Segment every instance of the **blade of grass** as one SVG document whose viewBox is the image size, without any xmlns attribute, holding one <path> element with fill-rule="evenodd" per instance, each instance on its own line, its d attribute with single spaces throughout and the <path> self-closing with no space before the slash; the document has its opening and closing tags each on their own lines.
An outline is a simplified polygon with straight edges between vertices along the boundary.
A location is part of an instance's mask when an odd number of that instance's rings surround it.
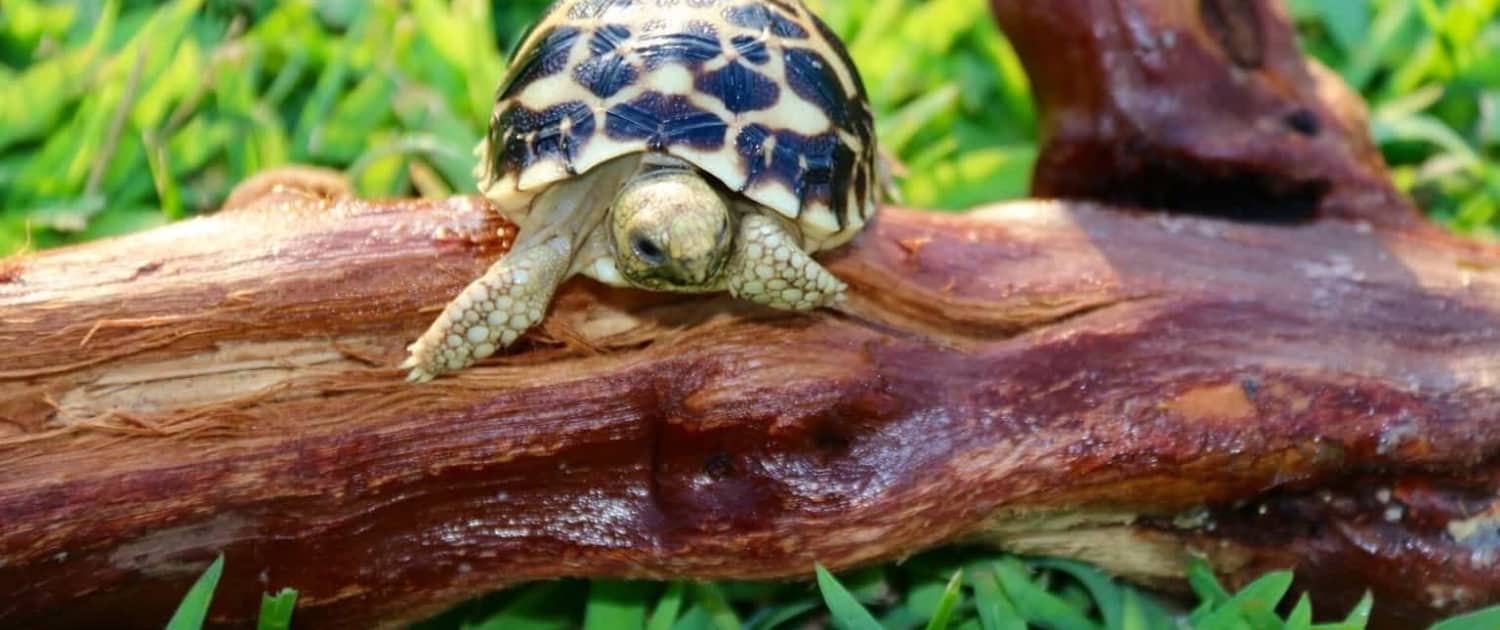
<svg viewBox="0 0 1500 630">
<path fill-rule="evenodd" d="M 289 588 L 283 588 L 275 597 L 268 594 L 263 595 L 261 608 L 257 624 L 257 630 L 289 630 L 292 617 L 299 591 Z"/>
<path fill-rule="evenodd" d="M 952 111 L 957 105 L 960 95 L 959 86 L 955 84 L 948 84 L 919 98 L 879 122 L 881 142 L 891 151 L 902 153 L 906 147 L 918 133 L 945 112 Z"/>
<path fill-rule="evenodd" d="M 709 616 L 702 607 L 696 605 L 689 608 L 685 614 L 672 626 L 671 630 L 713 630 L 712 622 Z"/>
<path fill-rule="evenodd" d="M 1123 590 L 1101 571 L 1090 566 L 1077 561 L 1058 559 L 1044 559 L 1033 563 L 1037 566 L 1062 572 L 1078 580 L 1089 592 L 1107 628 L 1119 628 L 1123 622 Z"/>
<path fill-rule="evenodd" d="M 1366 89 L 1386 61 L 1403 42 L 1403 36 L 1417 20 L 1414 0 L 1394 0 L 1380 7 L 1368 30 L 1367 35 L 1349 57 L 1349 61 L 1340 68 L 1342 76 L 1357 89 Z"/>
<path fill-rule="evenodd" d="M 936 611 L 926 626 L 927 630 L 943 630 L 947 628 L 955 610 L 962 598 L 961 588 L 963 580 L 963 569 L 958 569 L 950 580 L 937 607 Z"/>
<path fill-rule="evenodd" d="M 585 611 L 584 630 L 605 630 L 642 628 L 645 622 L 647 593 L 652 586 L 648 583 L 607 580 L 595 580 L 590 584 L 589 595 Z"/>
<path fill-rule="evenodd" d="M 924 615 L 914 609 L 906 603 L 897 603 L 885 608 L 882 613 L 878 615 L 877 622 L 884 628 L 888 630 L 918 630 L 924 626 L 930 618 L 930 615 Z"/>
<path fill-rule="evenodd" d="M 647 630 L 670 630 L 680 614 L 685 588 L 683 582 L 672 582 L 655 607 L 649 619 Z"/>
<path fill-rule="evenodd" d="M 1098 626 L 1077 610 L 1034 581 L 1024 565 L 1014 558 L 1009 558 L 993 564 L 1002 590 L 1015 605 L 1021 616 L 1029 622 L 1046 625 L 1057 630 L 1097 630 Z"/>
<path fill-rule="evenodd" d="M 149 134 L 145 134 L 143 138 L 148 165 L 160 204 L 162 213 L 169 219 L 178 219 L 184 215 L 180 188 L 168 165 L 168 152 L 164 143 L 159 142 Z"/>
<path fill-rule="evenodd" d="M 1368 625 L 1373 606 L 1373 596 L 1368 590 L 1343 621 L 1331 624 L 1325 624 L 1313 626 L 1314 630 L 1364 630 Z"/>
<path fill-rule="evenodd" d="M 718 630 L 740 630 L 743 625 L 721 590 L 717 585 L 710 583 L 698 583 L 695 589 L 699 605 L 708 615 L 712 626 Z"/>
<path fill-rule="evenodd" d="M 1190 557 L 1187 575 L 1189 586 L 1203 603 L 1213 608 L 1217 608 L 1228 602 L 1231 596 L 1223 587 L 1216 578 L 1204 557 L 1200 555 L 1195 554 Z"/>
<path fill-rule="evenodd" d="M 749 621 L 749 627 L 753 630 L 773 630 L 790 621 L 799 618 L 818 607 L 818 602 L 812 598 L 785 603 L 771 603 L 772 608 L 767 609 L 768 613 L 762 619 Z"/>
<path fill-rule="evenodd" d="M 818 587 L 831 613 L 834 625 L 843 630 L 883 630 L 882 627 L 864 606 L 855 599 L 832 574 L 820 564 L 816 566 Z"/>
<path fill-rule="evenodd" d="M 1310 630 L 1312 623 L 1312 613 L 1311 602 L 1307 594 L 1303 593 L 1299 598 L 1297 603 L 1287 618 L 1284 630 Z"/>
<path fill-rule="evenodd" d="M 1440 120 L 1429 115 L 1414 115 L 1400 118 L 1375 117 L 1372 128 L 1376 140 L 1382 143 L 1396 141 L 1413 141 L 1430 143 L 1462 161 L 1465 166 L 1475 170 L 1482 169 L 1483 160 L 1464 138 Z"/>
<path fill-rule="evenodd" d="M 1112 629 L 1117 628 L 1121 630 L 1150 630 L 1145 613 L 1140 602 L 1140 598 L 1132 589 L 1123 591 L 1121 611 L 1121 617 L 1118 625 L 1112 625 L 1106 626 Z"/>
<path fill-rule="evenodd" d="M 975 592 L 977 610 L 984 630 L 1026 630 L 1025 620 L 1020 617 L 1013 604 L 1004 594 L 1000 588 L 993 573 L 986 571 L 975 573 L 972 579 Z"/>
<path fill-rule="evenodd" d="M 1500 628 L 1500 606 L 1494 606 L 1448 619 L 1434 625 L 1428 630 L 1491 630 L 1495 628 Z"/>
<path fill-rule="evenodd" d="M 58 123 L 65 108 L 79 95 L 85 92 L 93 82 L 92 76 L 101 64 L 105 49 L 112 37 L 116 35 L 115 28 L 120 8 L 120 0 L 108 0 L 101 11 L 87 43 L 81 48 L 68 51 L 30 66 L 13 81 L 0 86 L 0 119 L 6 122 L 0 126 L 0 150 L 15 142 L 44 136 Z"/>
<path fill-rule="evenodd" d="M 476 625 L 468 627 L 468 630 L 507 630 L 511 628 L 523 627 L 529 630 L 556 630 L 576 626 L 576 622 L 570 614 L 562 614 L 551 605 L 558 600 L 566 584 L 559 582 L 542 582 L 526 587 L 518 596 L 511 600 L 500 610 L 486 617 Z"/>
<path fill-rule="evenodd" d="M 1291 571 L 1277 571 L 1262 576 L 1234 595 L 1195 625 L 1196 630 L 1230 630 L 1248 626 L 1254 630 L 1266 630 L 1279 629 L 1283 623 L 1274 615 L 1275 608 L 1288 591 L 1293 579 Z"/>
<path fill-rule="evenodd" d="M 166 630 L 195 630 L 202 627 L 215 589 L 223 571 L 224 557 L 221 553 L 208 567 L 191 588 L 166 626 Z"/>
</svg>

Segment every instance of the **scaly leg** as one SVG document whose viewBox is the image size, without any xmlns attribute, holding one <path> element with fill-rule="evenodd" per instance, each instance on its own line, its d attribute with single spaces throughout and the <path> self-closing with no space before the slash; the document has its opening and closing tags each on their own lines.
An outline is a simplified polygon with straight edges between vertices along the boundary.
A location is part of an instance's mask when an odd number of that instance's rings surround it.
<svg viewBox="0 0 1500 630">
<path fill-rule="evenodd" d="M 841 302 L 845 299 L 846 285 L 809 256 L 783 227 L 772 219 L 756 214 L 747 214 L 742 219 L 727 273 L 730 292 L 738 298 L 784 310 L 807 311 Z"/>
<path fill-rule="evenodd" d="M 571 262 L 572 246 L 568 238 L 559 236 L 519 251 L 514 250 L 493 265 L 484 276 L 472 283 L 450 303 L 422 337 L 408 348 L 410 356 L 401 367 L 411 370 L 407 379 L 414 382 L 427 382 L 444 373 L 462 369 L 510 345 L 526 331 L 541 321 L 556 289 L 565 278 Z"/>
</svg>

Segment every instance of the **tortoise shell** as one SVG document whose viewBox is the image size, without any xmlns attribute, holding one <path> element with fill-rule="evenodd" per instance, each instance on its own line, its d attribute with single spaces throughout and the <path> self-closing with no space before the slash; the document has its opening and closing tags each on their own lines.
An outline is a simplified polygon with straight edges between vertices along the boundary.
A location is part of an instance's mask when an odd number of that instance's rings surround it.
<svg viewBox="0 0 1500 630">
<path fill-rule="evenodd" d="M 498 93 L 487 137 L 478 149 L 480 189 L 517 222 L 529 212 L 531 199 L 548 187 L 624 155 L 663 152 L 691 163 L 728 189 L 795 221 L 809 250 L 838 246 L 850 239 L 877 209 L 876 141 L 873 120 L 862 79 L 839 39 L 798 0 L 558 0 L 522 38 Z"/>
</svg>

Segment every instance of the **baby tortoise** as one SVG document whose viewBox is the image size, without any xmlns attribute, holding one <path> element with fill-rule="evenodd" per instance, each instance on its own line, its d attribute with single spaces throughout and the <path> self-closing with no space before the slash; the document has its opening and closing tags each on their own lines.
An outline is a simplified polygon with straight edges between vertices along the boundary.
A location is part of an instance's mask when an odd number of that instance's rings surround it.
<svg viewBox="0 0 1500 630">
<path fill-rule="evenodd" d="M 498 94 L 487 136 L 477 149 L 480 189 L 519 230 L 514 249 L 454 299 L 409 352 L 409 380 L 426 381 L 494 354 L 541 321 L 557 286 L 579 272 L 609 285 L 688 293 L 728 291 L 739 298 L 782 309 L 805 311 L 842 302 L 847 287 L 809 255 L 847 243 L 877 211 L 877 189 L 885 187 L 885 164 L 878 158 L 873 118 L 861 77 L 836 35 L 798 0 L 560 0 L 522 38 Z"/>
</svg>

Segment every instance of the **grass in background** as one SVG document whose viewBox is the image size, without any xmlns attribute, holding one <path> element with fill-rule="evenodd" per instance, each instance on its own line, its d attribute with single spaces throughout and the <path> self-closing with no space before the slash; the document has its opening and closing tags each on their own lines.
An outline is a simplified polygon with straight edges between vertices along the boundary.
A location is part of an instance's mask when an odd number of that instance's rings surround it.
<svg viewBox="0 0 1500 630">
<path fill-rule="evenodd" d="M 547 0 L 274 1 L 270 0 L 80 1 L 7 0 L 0 18 L 0 255 L 125 233 L 216 208 L 238 180 L 281 163 L 315 163 L 348 172 L 363 196 L 445 195 L 474 189 L 471 149 L 481 136 L 507 49 Z M 1374 130 L 1402 186 L 1436 217 L 1465 233 L 1494 234 L 1500 215 L 1500 1 L 1496 0 L 1291 0 L 1309 49 L 1371 100 Z M 918 207 L 961 208 L 1024 195 L 1035 158 L 1035 119 L 1025 73 L 981 0 L 809 1 L 845 39 L 868 84 L 884 144 L 911 169 L 901 186 L 905 201 Z"/>
<path fill-rule="evenodd" d="M 0 255 L 133 231 L 217 208 L 234 184 L 265 168 L 292 162 L 343 169 L 365 197 L 436 196 L 473 190 L 471 151 L 482 133 L 508 48 L 546 0 L 273 1 L 265 0 L 178 0 L 171 2 L 7 0 L 0 17 Z M 1357 87 L 1372 102 L 1373 129 L 1401 185 L 1437 218 L 1466 233 L 1493 234 L 1500 218 L 1500 0 L 1291 0 L 1309 50 Z M 912 172 L 901 184 L 906 203 L 921 207 L 956 209 L 1024 195 L 1035 155 L 1035 120 L 1026 79 L 1016 56 L 987 15 L 986 0 L 810 1 L 846 40 L 870 87 L 883 142 Z"/>
<path fill-rule="evenodd" d="M 1202 558 L 1191 559 L 1187 580 L 1198 603 L 1194 608 L 1171 607 L 1082 563 L 1051 559 L 1018 559 L 983 550 L 949 549 L 919 555 L 898 566 L 870 568 L 836 577 L 822 566 L 815 566 L 816 583 L 661 583 L 597 580 L 590 583 L 572 580 L 539 583 L 481 598 L 417 625 L 413 629 L 526 630 L 758 630 L 835 627 L 844 630 L 1025 630 L 1030 627 L 1066 630 L 1364 630 L 1375 605 L 1368 593 L 1339 621 L 1313 624 L 1311 602 L 1304 593 L 1292 604 L 1288 597 L 1294 576 L 1288 571 L 1271 571 L 1234 594 L 1224 589 Z M 225 561 L 221 555 L 192 587 L 168 626 L 168 630 L 195 630 L 202 625 Z M 276 598 L 264 597 L 257 630 L 288 630 L 297 593 L 286 588 Z M 1492 630 L 1500 625 L 1500 606 L 1441 621 L 1430 630 Z"/>
<path fill-rule="evenodd" d="M 474 191 L 471 150 L 481 137 L 505 63 L 503 54 L 546 1 L 413 0 L 409 2 L 181 0 L 165 3 L 8 1 L 0 19 L 0 243 L 0 255 L 138 230 L 219 207 L 234 184 L 267 167 L 290 163 L 316 164 L 344 170 L 364 197 L 435 196 Z M 1016 57 L 985 14 L 984 0 L 885 0 L 873 3 L 813 2 L 848 40 L 868 79 L 885 143 L 914 173 L 903 185 L 907 201 L 921 207 L 958 208 L 1024 194 L 1034 153 L 1034 125 L 1027 85 Z"/>
<path fill-rule="evenodd" d="M 316 164 L 344 170 L 364 197 L 437 196 L 473 190 L 471 150 L 481 136 L 507 50 L 547 0 L 273 1 L 269 0 L 75 1 L 5 0 L 0 13 L 0 255 L 135 231 L 216 209 L 236 183 L 265 168 L 288 163 Z M 423 627 L 606 628 L 623 621 L 656 629 L 787 627 L 827 621 L 846 628 L 893 627 L 1020 628 L 1029 623 L 1058 628 L 1157 629 L 1169 613 L 1163 603 L 1080 565 L 946 550 L 816 583 L 642 584 L 605 581 L 540 583 L 476 600 Z M 1436 218 L 1466 233 L 1494 235 L 1500 215 L 1500 0 L 1290 0 L 1309 51 L 1356 86 L 1372 105 L 1372 130 L 1402 187 Z M 911 169 L 901 188 L 906 202 L 919 207 L 956 209 L 1024 195 L 1036 152 L 1035 120 L 1026 79 L 1016 56 L 987 15 L 985 0 L 808 0 L 847 42 L 870 88 L 883 144 Z M 1310 628 L 1302 601 L 1283 619 L 1269 613 L 1286 592 L 1287 576 L 1278 572 L 1231 596 L 1198 567 L 1194 584 L 1201 606 L 1180 616 L 1195 628 Z M 262 628 L 285 628 L 295 592 L 264 601 Z M 212 579 L 185 599 L 179 622 L 193 628 L 213 591 Z M 1495 626 L 1493 610 L 1488 621 L 1456 620 L 1444 630 Z M 1334 629 L 1363 627 L 1357 615 Z"/>
<path fill-rule="evenodd" d="M 1290 6 L 1303 31 L 1306 50 L 1336 71 L 1371 103 L 1372 134 L 1384 152 L 1398 186 L 1437 219 L 1462 232 L 1493 237 L 1500 226 L 1500 100 L 1500 0 L 1290 0 Z"/>
</svg>

